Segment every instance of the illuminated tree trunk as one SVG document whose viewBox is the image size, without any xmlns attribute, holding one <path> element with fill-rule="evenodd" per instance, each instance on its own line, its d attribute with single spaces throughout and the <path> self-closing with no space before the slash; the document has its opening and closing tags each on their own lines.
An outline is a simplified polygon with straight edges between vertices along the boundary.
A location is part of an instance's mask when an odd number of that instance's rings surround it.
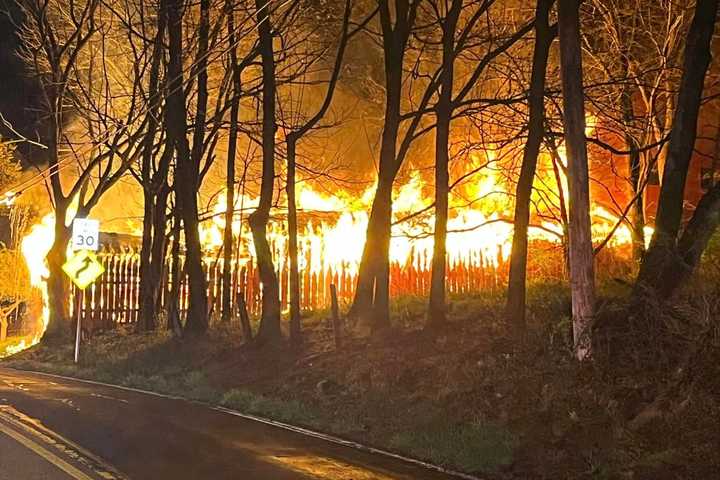
<svg viewBox="0 0 720 480">
<path fill-rule="evenodd" d="M 589 183 L 588 162 L 585 135 L 585 121 L 579 15 L 579 0 L 559 0 L 558 16 L 565 138 L 568 160 L 569 206 L 569 257 L 575 355 L 582 361 L 591 355 L 591 329 L 594 318 L 595 299 L 593 257 L 589 210 Z"/>
<path fill-rule="evenodd" d="M 536 8 L 535 27 L 535 42 L 528 105 L 529 109 L 528 136 L 524 149 L 519 180 L 516 189 L 513 238 L 510 264 L 506 310 L 506 317 L 516 337 L 522 337 L 525 331 L 527 259 L 528 253 L 528 230 L 530 218 L 530 203 L 538 156 L 544 135 L 544 93 L 549 50 L 555 34 L 551 29 L 549 23 L 549 16 L 554 0 L 538 0 Z"/>
<path fill-rule="evenodd" d="M 149 280 L 152 286 L 148 301 L 152 302 L 154 315 L 157 316 L 160 308 L 160 292 L 163 282 L 162 282 L 166 267 L 167 239 L 167 205 L 171 187 L 167 184 L 167 178 L 165 178 L 156 196 L 153 229 L 153 239 L 151 249 L 151 261 L 149 267 Z M 162 162 L 170 162 L 169 155 L 162 156 L 167 158 Z M 163 176 L 167 177 L 167 166 L 165 175 Z"/>
<path fill-rule="evenodd" d="M 379 2 L 380 8 L 380 22 L 382 30 L 385 73 L 386 101 L 380 156 L 378 185 L 368 221 L 367 233 L 359 270 L 356 290 L 349 316 L 357 319 L 360 324 L 376 332 L 381 331 L 390 325 L 389 310 L 389 251 L 392 215 L 392 188 L 399 166 L 397 159 L 397 140 L 401 120 L 400 109 L 402 93 L 403 64 L 407 42 L 414 20 L 416 4 L 410 5 L 408 0 L 395 0 L 393 16 L 388 0 L 383 0 Z"/>
<path fill-rule="evenodd" d="M 56 196 L 54 232 L 55 236 L 53 244 L 46 257 L 49 274 L 47 281 L 49 308 L 49 323 L 45 335 L 45 339 L 60 340 L 71 337 L 71 321 L 69 312 L 70 286 L 70 281 L 62 269 L 62 265 L 66 262 L 66 253 L 70 236 L 70 229 L 64 225 L 67 212 L 66 200 L 59 201 Z"/>
<path fill-rule="evenodd" d="M 149 276 L 153 235 L 154 198 L 148 185 L 144 187 L 143 198 L 144 203 L 142 241 L 141 245 L 139 274 L 140 308 L 139 322 L 136 328 L 140 331 L 147 331 L 156 329 L 154 302 L 151 302 L 152 296 L 152 287 Z"/>
<path fill-rule="evenodd" d="M 158 259 L 153 256 L 154 245 L 161 241 L 158 236 L 164 239 L 165 233 L 164 220 L 161 226 L 161 230 L 156 229 L 158 209 L 163 208 L 163 218 L 165 205 L 156 205 L 157 188 L 152 173 L 152 166 L 154 159 L 155 138 L 157 134 L 159 123 L 160 98 L 157 94 L 158 90 L 161 61 L 164 48 L 163 44 L 165 20 L 165 12 L 158 12 L 158 30 L 156 34 L 149 83 L 149 104 L 148 125 L 143 142 L 143 149 L 141 162 L 141 175 L 143 183 L 143 193 L 144 205 L 142 246 L 140 254 L 140 277 L 139 281 L 140 301 L 140 311 L 138 327 L 139 331 L 147 331 L 156 329 L 156 306 L 157 294 L 160 287 L 152 273 L 153 269 L 152 262 L 164 262 L 164 259 Z"/>
<path fill-rule="evenodd" d="M 644 230 L 645 222 L 643 190 L 644 186 L 641 176 L 642 172 L 642 162 L 638 144 L 630 131 L 634 123 L 635 116 L 633 104 L 633 91 L 627 83 L 622 86 L 621 99 L 622 116 L 625 130 L 625 138 L 626 148 L 629 153 L 628 166 L 628 176 L 631 186 L 632 196 L 635 200 L 629 211 L 629 220 L 632 243 L 633 260 L 639 265 L 645 250 L 645 241 Z M 628 77 L 630 70 L 627 57 L 627 52 L 621 51 L 622 72 L 624 77 Z"/>
<path fill-rule="evenodd" d="M 710 49 L 718 8 L 718 0 L 697 0 L 694 17 L 687 34 L 684 65 L 672 129 L 670 135 L 654 230 L 650 246 L 643 259 L 637 281 L 635 295 L 641 295 L 650 292 L 665 298 L 673 294 L 683 282 L 694 270 L 711 234 L 717 227 L 720 210 L 720 193 L 714 187 L 702 198 L 682 236 L 678 241 L 684 209 L 684 195 L 687 176 L 697 135 L 697 123 L 705 77 L 710 61 Z"/>
<path fill-rule="evenodd" d="M 630 210 L 630 229 L 632 240 L 632 244 L 633 260 L 639 264 L 645 252 L 645 240 L 644 229 L 645 225 L 644 202 L 642 191 L 644 188 L 641 176 L 642 171 L 641 158 L 638 146 L 631 134 L 626 131 L 625 136 L 626 145 L 629 152 L 628 172 L 632 190 L 632 194 L 635 200 Z M 626 129 L 632 125 L 633 113 L 631 94 L 629 88 L 624 88 L 622 95 L 622 99 Z"/>
<path fill-rule="evenodd" d="M 203 333 L 207 327 L 207 305 L 205 276 L 202 265 L 202 257 L 198 226 L 197 190 L 198 186 L 198 165 L 191 154 L 186 133 L 186 111 L 182 64 L 182 15 L 183 7 L 178 0 L 164 0 L 168 15 L 169 49 L 169 61 L 167 72 L 169 80 L 166 104 L 167 112 L 167 131 L 175 146 L 177 165 L 175 179 L 176 201 L 182 220 L 185 236 L 185 265 L 188 273 L 189 291 L 189 303 L 185 328 L 190 332 Z M 202 90 L 201 83 L 204 69 L 198 64 L 198 106 L 202 106 Z M 199 111 L 196 115 L 201 117 L 204 113 Z"/>
<path fill-rule="evenodd" d="M 233 225 L 235 197 L 234 193 L 235 185 L 235 164 L 237 145 L 239 105 L 241 92 L 241 69 L 238 63 L 233 7 L 230 3 L 228 14 L 228 26 L 230 50 L 230 60 L 232 68 L 233 92 L 231 104 L 226 175 L 226 202 L 225 223 L 223 245 L 222 299 L 222 318 L 223 322 L 229 322 L 231 315 L 231 301 L 233 294 L 231 287 L 232 254 L 234 250 L 233 241 Z"/>
<path fill-rule="evenodd" d="M 172 231 L 173 242 L 171 252 L 171 266 L 170 285 L 167 294 L 168 299 L 167 314 L 167 329 L 172 331 L 178 335 L 182 335 L 182 328 L 179 315 L 179 305 L 180 283 L 184 275 L 180 271 L 180 247 L 181 219 L 178 215 L 174 215 Z"/>
<path fill-rule="evenodd" d="M 300 283 L 298 261 L 298 247 L 297 243 L 298 231 L 296 196 L 296 155 L 297 145 L 300 139 L 318 124 L 325 114 L 330 106 L 339 77 L 346 47 L 350 36 L 348 32 L 351 10 L 351 0 L 346 0 L 341 35 L 333 70 L 329 80 L 323 103 L 314 115 L 304 124 L 286 135 L 287 159 L 287 178 L 286 193 L 288 204 L 288 226 L 289 242 L 288 246 L 290 261 L 289 296 L 290 304 L 290 339 L 297 346 L 301 341 Z"/>
<path fill-rule="evenodd" d="M 452 100 L 454 73 L 456 27 L 464 0 L 453 0 L 446 16 L 441 22 L 443 33 L 442 41 L 443 49 L 443 63 L 439 96 L 436 109 L 435 168 L 435 210 L 434 243 L 431 272 L 431 280 L 428 313 L 428 326 L 433 327 L 446 323 L 446 248 L 448 213 L 449 179 L 449 140 L 452 115 L 453 111 Z"/>
<path fill-rule="evenodd" d="M 381 167 L 381 173 L 369 217 L 365 243 L 358 273 L 357 285 L 354 300 L 349 315 L 357 319 L 363 328 L 368 328 L 374 331 L 381 331 L 390 324 L 389 315 L 389 250 L 392 214 L 392 187 L 395 175 L 390 175 Z M 382 136 L 391 137 L 392 145 L 388 146 L 384 138 L 381 153 L 381 165 L 383 165 L 384 151 L 386 155 L 390 154 L 394 158 L 394 144 L 397 133 L 397 126 L 389 125 L 386 119 L 386 128 Z"/>
<path fill-rule="evenodd" d="M 71 234 L 69 229 L 66 225 L 66 219 L 71 200 L 65 197 L 59 175 L 51 175 L 50 180 L 51 189 L 54 203 L 54 241 L 46 257 L 49 275 L 47 281 L 49 316 L 49 321 L 44 338 L 56 341 L 62 341 L 70 337 L 72 332 L 72 323 L 69 313 L 70 281 L 62 269 L 62 267 L 66 260 L 66 253 Z M 58 167 L 58 139 L 61 126 L 57 115 L 53 115 L 51 120 L 52 124 L 48 144 L 50 155 L 49 167 Z M 53 104 L 59 100 L 54 99 Z"/>
<path fill-rule="evenodd" d="M 287 178 L 286 191 L 288 206 L 288 245 L 290 266 L 289 285 L 290 321 L 290 338 L 295 344 L 299 343 L 301 338 L 300 285 L 298 259 L 298 235 L 297 212 L 295 188 L 296 180 L 296 141 L 294 136 L 287 138 L 286 142 L 287 146 Z"/>
<path fill-rule="evenodd" d="M 384 188 L 376 195 L 377 217 L 376 229 L 373 234 L 377 243 L 378 251 L 376 262 L 375 288 L 372 313 L 373 321 L 371 326 L 373 333 L 380 333 L 386 331 L 390 326 L 389 272 L 390 260 L 390 247 L 392 212 L 392 180 L 386 180 Z"/>
<path fill-rule="evenodd" d="M 269 0 L 256 0 L 257 18 L 257 26 L 259 38 L 259 47 L 262 60 L 262 107 L 263 111 L 262 126 L 262 175 L 260 197 L 257 209 L 250 215 L 248 220 L 252 232 L 256 253 L 256 257 L 262 288 L 262 314 L 258 334 L 256 338 L 259 343 L 266 343 L 281 340 L 279 286 L 273 263 L 272 255 L 266 233 L 274 190 L 275 168 L 275 151 L 276 111 L 275 104 L 276 86 L 274 53 L 269 11 Z"/>
</svg>

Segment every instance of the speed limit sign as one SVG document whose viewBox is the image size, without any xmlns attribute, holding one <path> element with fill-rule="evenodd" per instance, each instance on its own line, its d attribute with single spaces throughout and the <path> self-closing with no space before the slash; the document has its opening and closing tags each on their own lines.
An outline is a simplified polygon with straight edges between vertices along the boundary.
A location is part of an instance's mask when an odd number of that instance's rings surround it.
<svg viewBox="0 0 720 480">
<path fill-rule="evenodd" d="M 74 251 L 81 250 L 92 250 L 97 251 L 99 247 L 99 221 L 94 219 L 82 218 L 77 218 L 73 220 L 72 237 L 72 248 Z"/>
</svg>

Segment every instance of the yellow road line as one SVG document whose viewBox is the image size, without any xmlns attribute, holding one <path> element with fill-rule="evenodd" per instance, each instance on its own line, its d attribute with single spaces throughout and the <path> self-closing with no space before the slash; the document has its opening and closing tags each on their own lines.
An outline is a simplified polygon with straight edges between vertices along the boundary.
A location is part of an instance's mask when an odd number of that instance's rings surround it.
<svg viewBox="0 0 720 480">
<path fill-rule="evenodd" d="M 18 433 L 10 428 L 0 424 L 0 432 L 5 434 L 57 467 L 72 477 L 78 480 L 93 480 L 91 477 L 57 456 L 53 454 L 38 444 Z"/>
</svg>

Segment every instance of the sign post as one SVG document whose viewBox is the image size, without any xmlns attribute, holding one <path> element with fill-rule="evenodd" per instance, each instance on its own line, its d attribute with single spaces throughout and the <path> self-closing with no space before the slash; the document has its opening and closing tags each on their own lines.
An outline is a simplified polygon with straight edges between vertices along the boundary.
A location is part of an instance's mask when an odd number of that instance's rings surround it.
<svg viewBox="0 0 720 480">
<path fill-rule="evenodd" d="M 62 267 L 64 271 L 78 288 L 83 290 L 92 283 L 104 272 L 104 268 L 93 252 L 99 249 L 99 220 L 83 218 L 77 218 L 73 221 L 72 232 L 72 247 L 73 253 Z M 78 364 L 81 333 L 81 316 L 77 311 L 77 322 L 74 357 L 74 363 Z"/>
</svg>

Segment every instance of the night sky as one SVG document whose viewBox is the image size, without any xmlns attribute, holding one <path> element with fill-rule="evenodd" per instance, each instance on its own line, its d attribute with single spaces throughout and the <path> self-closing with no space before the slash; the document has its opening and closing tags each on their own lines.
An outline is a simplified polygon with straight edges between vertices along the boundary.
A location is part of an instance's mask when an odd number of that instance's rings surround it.
<svg viewBox="0 0 720 480">
<path fill-rule="evenodd" d="M 18 15 L 13 0 L 0 0 L 0 40 L 0 110 L 6 119 L 10 120 L 14 127 L 28 137 L 35 137 L 35 126 L 33 120 L 33 106 L 37 104 L 37 92 L 33 90 L 32 83 L 24 73 L 24 68 L 21 61 L 16 55 L 15 51 L 18 45 L 15 26 L 10 19 L 11 14 L 16 20 Z M 8 135 L 7 131 L 2 131 L 2 135 Z"/>
</svg>

